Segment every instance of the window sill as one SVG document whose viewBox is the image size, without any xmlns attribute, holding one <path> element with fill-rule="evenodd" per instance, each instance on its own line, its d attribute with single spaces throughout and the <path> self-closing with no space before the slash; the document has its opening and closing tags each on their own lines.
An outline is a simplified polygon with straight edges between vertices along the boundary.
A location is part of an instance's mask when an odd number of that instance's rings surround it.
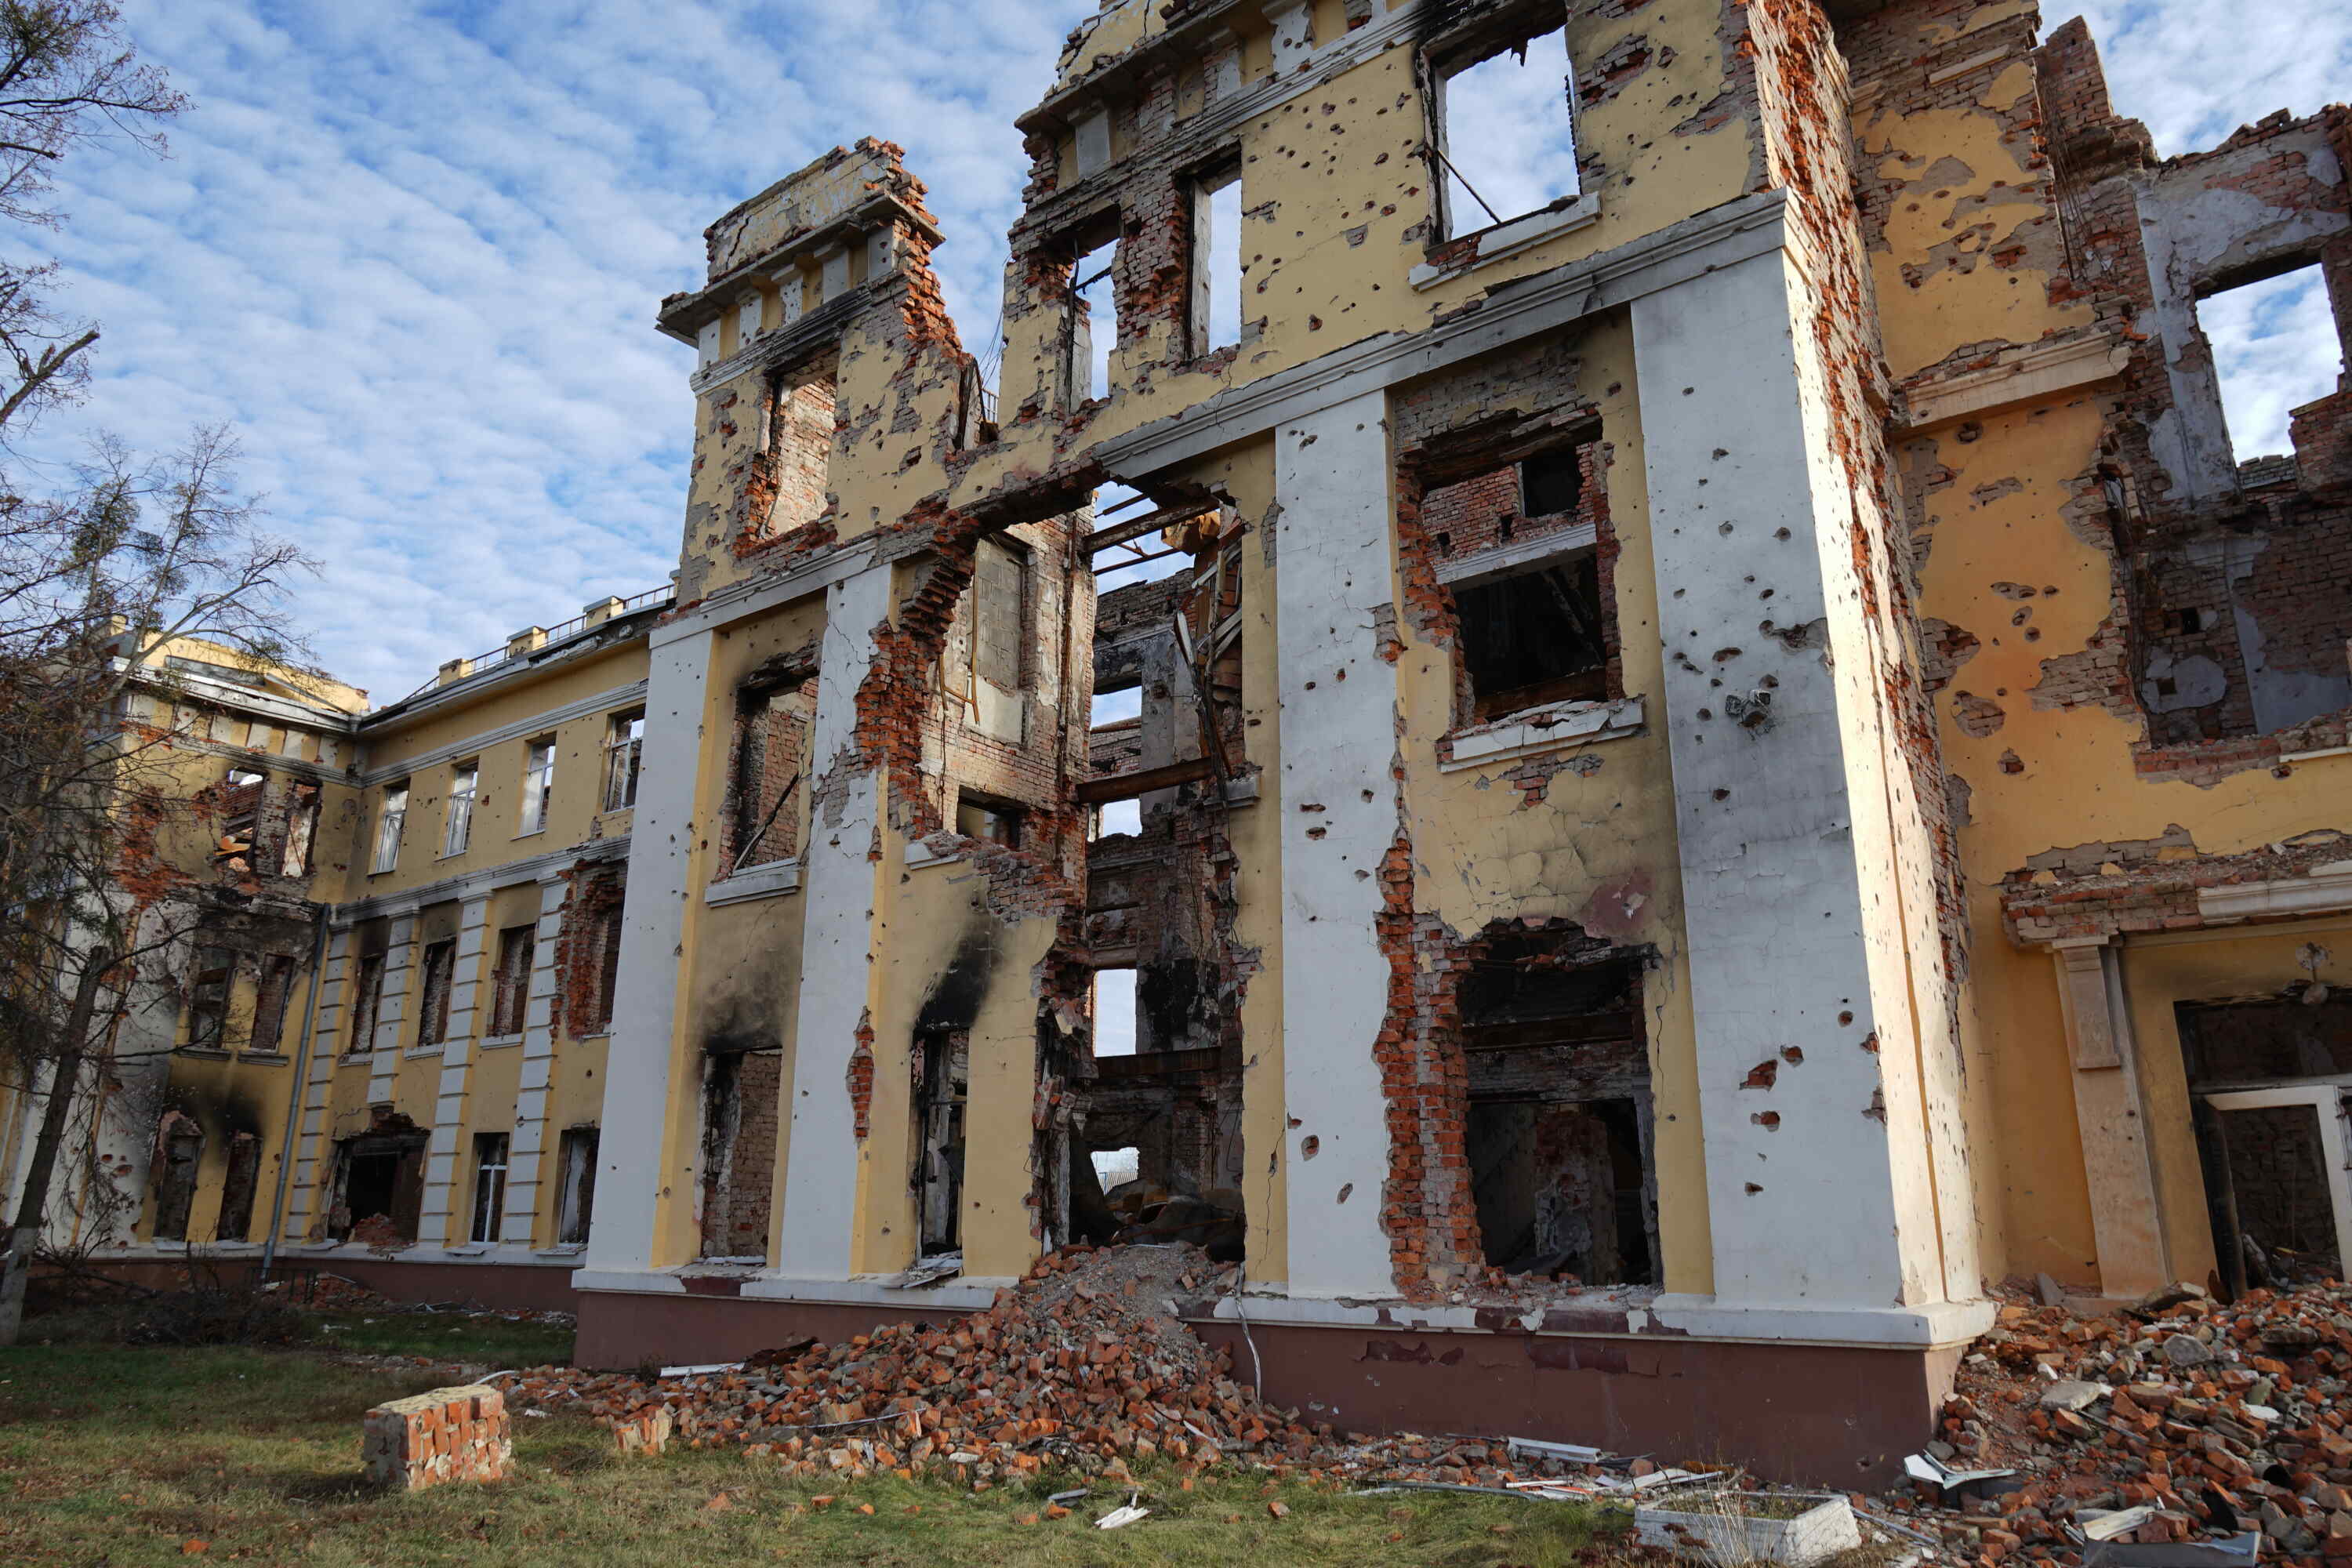
<svg viewBox="0 0 2352 1568">
<path fill-rule="evenodd" d="M 566 1258 L 576 1257 L 585 1252 L 586 1243 L 577 1243 L 562 1244 L 549 1247 L 534 1249 L 534 1256 L 545 1258 Z"/>
<path fill-rule="evenodd" d="M 445 850 L 435 857 L 436 864 L 464 858 L 469 852 L 469 847 L 453 851 Z"/>
<path fill-rule="evenodd" d="M 480 1041 L 480 1048 L 484 1050 L 518 1047 L 523 1044 L 526 1037 L 522 1032 L 488 1037 Z"/>
<path fill-rule="evenodd" d="M 944 849 L 937 847 L 928 838 L 912 842 L 908 846 L 903 861 L 903 869 L 909 871 L 943 864 L 962 858 L 963 855 L 960 841 Z"/>
<path fill-rule="evenodd" d="M 403 1055 L 409 1059 L 443 1055 L 448 1043 L 443 1040 L 406 1047 Z"/>
<path fill-rule="evenodd" d="M 226 1061 L 234 1059 L 231 1052 L 224 1048 L 190 1046 L 183 1046 L 175 1048 L 174 1054 L 184 1058 Z"/>
<path fill-rule="evenodd" d="M 548 829 L 543 826 L 518 833 L 513 836 L 516 840 L 530 837 L 543 836 Z"/>
<path fill-rule="evenodd" d="M 1502 763 L 1569 747 L 1621 738 L 1639 732 L 1643 725 L 1643 700 L 1637 696 L 1608 701 L 1569 701 L 1531 709 L 1475 728 L 1454 731 L 1437 742 L 1438 763 L 1443 773 Z"/>
<path fill-rule="evenodd" d="M 280 1066 L 289 1064 L 291 1058 L 283 1052 L 245 1051 L 238 1054 L 238 1060 L 247 1063 Z"/>
<path fill-rule="evenodd" d="M 709 883 L 706 889 L 706 905 L 718 906 L 757 900 L 799 891 L 801 885 L 801 861 L 793 858 L 745 868 Z"/>
<path fill-rule="evenodd" d="M 1465 254 L 1450 261 L 1415 266 L 1409 274 L 1410 286 L 1418 290 L 1430 289 L 1597 221 L 1601 208 L 1597 194 L 1583 194 L 1556 209 L 1548 209 L 1507 221 L 1448 240 L 1443 248 L 1464 247 Z"/>
<path fill-rule="evenodd" d="M 478 1257 L 486 1255 L 490 1251 L 492 1244 L 487 1243 L 470 1242 L 445 1247 L 443 1250 L 448 1257 Z"/>
</svg>

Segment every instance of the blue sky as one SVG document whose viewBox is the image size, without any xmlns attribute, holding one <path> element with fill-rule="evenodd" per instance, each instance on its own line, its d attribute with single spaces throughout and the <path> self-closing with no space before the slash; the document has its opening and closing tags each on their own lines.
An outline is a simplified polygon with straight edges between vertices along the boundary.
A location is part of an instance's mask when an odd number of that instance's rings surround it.
<svg viewBox="0 0 2352 1568">
<path fill-rule="evenodd" d="M 589 598 L 656 586 L 674 563 L 685 476 L 690 353 L 651 330 L 656 300 L 699 279 L 703 224 L 831 145 L 872 133 L 901 142 L 950 238 L 938 257 L 950 307 L 975 351 L 997 318 L 1003 243 L 1025 167 L 1011 121 L 1045 90 L 1065 31 L 1089 11 L 1088 0 L 803 0 L 773 5 L 617 4 L 611 0 L 329 5 L 222 0 L 124 0 L 132 36 L 195 101 L 162 163 L 122 149 L 86 153 L 64 171 L 66 303 L 106 326 L 90 403 L 44 431 L 45 444 L 101 423 L 146 449 L 167 449 L 197 420 L 233 423 L 274 522 L 326 563 L 299 607 L 329 668 L 391 701 L 453 656 L 488 649 L 518 626 L 566 620 Z M 2090 4 L 2121 108 L 2147 121 L 2168 153 L 2202 145 L 2279 106 L 2307 111 L 2352 89 L 2352 7 Z M 2314 339 L 2314 285 L 2232 306 L 2273 329 L 2231 374 L 2248 428 L 2281 424 L 2285 400 L 2332 370 L 2334 346 Z"/>
</svg>

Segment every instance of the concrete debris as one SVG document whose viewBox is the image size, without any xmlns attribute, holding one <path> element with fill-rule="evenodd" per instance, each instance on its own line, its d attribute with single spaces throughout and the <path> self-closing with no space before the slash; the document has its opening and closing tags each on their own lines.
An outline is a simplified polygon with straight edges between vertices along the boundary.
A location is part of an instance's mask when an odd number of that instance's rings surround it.
<svg viewBox="0 0 2352 1568">
<path fill-rule="evenodd" d="M 1149 1516 L 1151 1510 L 1136 1505 L 1140 1494 L 1131 1494 L 1129 1502 L 1111 1511 L 1095 1521 L 1095 1528 L 1101 1530 L 1114 1530 L 1134 1523 Z"/>
<path fill-rule="evenodd" d="M 1682 1510 L 1644 1507 L 1635 1511 L 1635 1539 L 1642 1544 L 1726 1568 L 1748 1568 L 1762 1563 L 1805 1568 L 1862 1547 L 1862 1531 L 1850 1501 L 1841 1494 L 1814 1498 L 1810 1509 L 1776 1496 L 1771 1514 L 1748 1511 L 1736 1494 L 1720 1494 L 1696 1507 Z"/>
<path fill-rule="evenodd" d="M 2331 1282 L 2289 1291 L 2250 1290 L 2226 1305 L 2187 1287 L 2156 1292 L 2114 1316 L 2040 1305 L 2031 1291 L 2011 1291 L 1996 1325 L 1964 1361 L 1936 1444 L 1905 1463 L 1917 1488 L 1907 1507 L 1912 1522 L 1939 1534 L 1946 1555 L 1989 1564 L 2012 1559 L 2150 1568 L 2252 1562 L 2264 1552 L 2315 1568 L 2352 1560 L 2352 1287 Z"/>
<path fill-rule="evenodd" d="M 909 1268 L 884 1282 L 883 1288 L 893 1289 L 913 1289 L 961 1275 L 963 1268 L 963 1254 L 959 1250 L 924 1258 Z"/>
</svg>

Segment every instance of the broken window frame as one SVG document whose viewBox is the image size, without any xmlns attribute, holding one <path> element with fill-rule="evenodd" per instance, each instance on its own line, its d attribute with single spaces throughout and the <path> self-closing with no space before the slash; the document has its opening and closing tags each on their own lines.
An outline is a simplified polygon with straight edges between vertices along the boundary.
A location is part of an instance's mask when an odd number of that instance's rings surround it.
<svg viewBox="0 0 2352 1568">
<path fill-rule="evenodd" d="M 291 785 L 285 841 L 281 853 L 279 874 L 289 878 L 307 875 L 314 847 L 320 810 L 321 788 L 316 782 L 298 780 Z"/>
<path fill-rule="evenodd" d="M 645 727 L 645 710 L 640 708 L 612 715 L 608 721 L 605 746 L 604 786 L 603 810 L 608 813 L 633 809 L 635 804 L 640 775 Z"/>
<path fill-rule="evenodd" d="M 476 1132 L 473 1138 L 474 1169 L 469 1240 L 476 1245 L 494 1245 L 500 1242 L 510 1161 L 510 1135 L 506 1132 Z"/>
<path fill-rule="evenodd" d="M 403 781 L 386 786 L 381 801 L 374 850 L 370 875 L 387 874 L 396 869 L 409 798 L 409 784 Z"/>
<path fill-rule="evenodd" d="M 1028 809 L 1016 802 L 967 789 L 958 789 L 954 817 L 957 833 L 964 837 L 1014 849 L 1022 847 Z"/>
<path fill-rule="evenodd" d="M 614 1026 L 625 911 L 625 903 L 616 900 L 610 907 L 596 912 L 594 932 L 596 975 L 587 1026 L 582 1037 L 609 1035 Z"/>
<path fill-rule="evenodd" d="M 220 1205 L 214 1229 L 215 1240 L 221 1243 L 248 1243 L 259 1186 L 262 1154 L 259 1138 L 254 1133 L 240 1131 L 232 1134 L 222 1183 Z"/>
<path fill-rule="evenodd" d="M 155 1154 L 156 1215 L 152 1237 L 156 1242 L 187 1243 L 195 1197 L 201 1184 L 201 1166 L 206 1141 L 201 1128 L 186 1116 L 173 1112 L 159 1131 Z"/>
<path fill-rule="evenodd" d="M 224 1051 L 226 1047 L 226 1023 L 235 984 L 237 955 L 228 948 L 209 945 L 197 948 L 193 955 L 186 1007 L 187 1026 L 185 1048 L 197 1051 Z"/>
<path fill-rule="evenodd" d="M 527 742 L 517 837 L 530 837 L 547 830 L 551 812 L 556 747 L 555 738 L 551 734 Z"/>
<path fill-rule="evenodd" d="M 221 788 L 222 812 L 219 826 L 219 854 L 226 855 L 250 853 L 256 841 L 268 775 L 264 772 L 235 762 L 228 764 Z"/>
<path fill-rule="evenodd" d="M 814 726 L 814 676 L 802 674 L 745 685 L 738 690 L 734 740 L 729 767 L 726 854 L 719 873 L 721 877 L 795 859 L 802 845 L 811 758 L 808 742 Z M 774 727 L 780 719 L 796 727 L 797 737 L 790 750 L 779 757 Z M 780 784 L 769 779 L 771 763 L 790 763 Z"/>
<path fill-rule="evenodd" d="M 527 1026 L 531 971 L 536 957 L 536 923 L 527 922 L 500 929 L 493 982 L 488 1033 L 490 1038 L 520 1037 Z"/>
<path fill-rule="evenodd" d="M 373 1050 L 373 1037 L 380 1017 L 387 956 L 381 952 L 362 953 L 358 957 L 353 984 L 352 1019 L 346 1054 L 356 1057 Z"/>
<path fill-rule="evenodd" d="M 1500 19 L 1489 19 L 1424 48 L 1416 64 L 1424 110 L 1424 157 L 1432 199 L 1431 250 L 1576 201 L 1581 191 L 1573 184 L 1523 212 L 1496 210 L 1454 165 L 1451 153 L 1451 87 L 1454 79 L 1506 53 L 1528 54 L 1531 46 L 1558 34 L 1563 68 L 1563 112 L 1567 115 L 1572 181 L 1575 177 L 1580 109 L 1577 95 L 1574 62 L 1569 52 L 1565 10 L 1554 4 L 1523 7 Z M 1474 224 L 1458 222 L 1450 191 L 1458 182 L 1486 221 Z"/>
<path fill-rule="evenodd" d="M 261 973 L 257 985 L 254 1019 L 246 1047 L 249 1055 L 283 1056 L 283 1035 L 298 962 L 289 954 L 265 954 L 260 961 Z"/>
<path fill-rule="evenodd" d="M 559 1177 L 557 1199 L 555 1245 L 565 1247 L 585 1246 L 591 1233 L 596 1171 L 600 1143 L 600 1128 L 591 1126 L 564 1129 L 559 1135 L 558 1162 Z"/>
<path fill-rule="evenodd" d="M 910 1184 L 916 1197 L 919 1256 L 927 1258 L 958 1250 L 961 1245 L 961 1212 L 965 1173 L 970 1084 L 970 1031 L 933 1029 L 918 1033 L 910 1064 L 914 1079 L 911 1101 L 913 1163 Z"/>
<path fill-rule="evenodd" d="M 446 1043 L 454 984 L 457 939 L 452 937 L 425 943 L 421 953 L 418 1019 L 415 1045 L 421 1048 Z"/>
<path fill-rule="evenodd" d="M 442 858 L 452 858 L 464 854 L 469 847 L 471 825 L 478 795 L 479 761 L 469 761 L 452 765 L 447 800 Z"/>
</svg>

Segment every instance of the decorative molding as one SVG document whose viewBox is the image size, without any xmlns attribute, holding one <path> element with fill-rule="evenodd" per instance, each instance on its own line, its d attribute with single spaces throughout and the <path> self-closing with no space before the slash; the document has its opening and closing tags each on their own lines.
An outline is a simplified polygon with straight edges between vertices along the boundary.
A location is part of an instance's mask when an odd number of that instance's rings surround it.
<svg viewBox="0 0 2352 1568">
<path fill-rule="evenodd" d="M 626 858 L 631 840 L 627 836 L 593 840 L 457 877 L 439 879 L 415 888 L 346 903 L 335 909 L 330 929 L 340 933 L 364 921 L 387 916 L 412 915 L 424 906 L 457 900 L 483 898 L 503 888 L 552 880 L 582 861 L 601 862 Z"/>
<path fill-rule="evenodd" d="M 1630 736 L 1641 732 L 1644 726 L 1643 699 L 1634 696 L 1606 702 L 1565 702 L 1532 710 L 1504 721 L 1440 738 L 1438 755 L 1440 771 L 1451 773 L 1499 764 L 1564 749 Z"/>
<path fill-rule="evenodd" d="M 1503 285 L 1486 295 L 1480 307 L 1422 331 L 1379 333 L 1302 364 L 1218 394 L 1194 405 L 1097 444 L 1092 453 L 1122 479 L 1140 479 L 1347 400 L 1442 370 L 1784 246 L 1784 195 L 1779 190 L 1755 193 L 1607 251 Z"/>
<path fill-rule="evenodd" d="M 2352 910 L 2352 859 L 2318 865 L 2304 877 L 2203 888 L 2198 890 L 2199 913 L 2211 923 L 2336 912 Z"/>
<path fill-rule="evenodd" d="M 713 907 L 755 900 L 799 891 L 802 881 L 801 861 L 795 858 L 746 868 L 706 884 L 705 904 Z"/>
<path fill-rule="evenodd" d="M 2041 401 L 2064 392 L 2119 376 L 2126 367 L 2130 348 L 2112 341 L 2103 330 L 2090 335 L 2007 349 L 1990 364 L 1948 374 L 1916 376 L 1904 384 L 1911 413 L 1901 427 L 1911 432 L 2028 402 Z"/>
<path fill-rule="evenodd" d="M 546 731 L 558 725 L 644 699 L 647 683 L 642 679 L 571 702 L 432 749 L 403 762 L 362 770 L 356 781 L 361 789 L 373 788 L 394 780 L 414 777 L 418 773 L 466 758 L 500 744 Z"/>
</svg>

